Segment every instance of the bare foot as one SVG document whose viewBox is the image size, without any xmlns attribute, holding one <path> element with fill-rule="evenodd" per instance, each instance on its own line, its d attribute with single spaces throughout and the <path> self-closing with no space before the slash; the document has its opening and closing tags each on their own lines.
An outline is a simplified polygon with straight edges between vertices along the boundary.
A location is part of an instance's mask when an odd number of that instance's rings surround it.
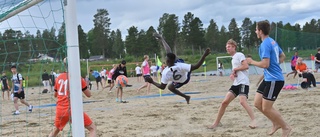
<svg viewBox="0 0 320 137">
<path fill-rule="evenodd" d="M 272 130 L 267 134 L 269 135 L 273 135 L 277 130 L 281 128 L 279 125 L 273 125 Z"/>
<path fill-rule="evenodd" d="M 222 126 L 222 123 L 220 121 L 219 124 L 215 124 L 208 126 L 207 125 L 207 129 L 214 129 L 219 126 Z"/>
<path fill-rule="evenodd" d="M 255 120 L 252 120 L 249 126 L 249 128 L 254 129 L 257 127 Z"/>
<path fill-rule="evenodd" d="M 185 98 L 187 102 L 188 105 L 191 97 L 190 96 L 186 96 L 186 98 Z"/>
<path fill-rule="evenodd" d="M 293 128 L 289 127 L 285 129 L 282 129 L 282 137 L 289 137 L 289 135 L 292 129 Z"/>
<path fill-rule="evenodd" d="M 153 36 L 156 37 L 156 38 L 161 40 L 162 38 L 163 37 L 159 34 L 155 32 L 154 34 L 153 32 Z"/>
</svg>

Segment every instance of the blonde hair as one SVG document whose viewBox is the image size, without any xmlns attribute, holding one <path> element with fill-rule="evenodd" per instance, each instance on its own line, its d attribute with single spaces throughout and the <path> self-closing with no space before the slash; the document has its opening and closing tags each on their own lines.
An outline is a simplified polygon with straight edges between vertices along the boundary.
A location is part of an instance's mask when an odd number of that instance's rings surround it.
<svg viewBox="0 0 320 137">
<path fill-rule="evenodd" d="M 144 59 L 149 58 L 149 56 L 148 55 L 144 55 Z"/>
<path fill-rule="evenodd" d="M 230 44 L 236 47 L 237 47 L 237 45 L 236 41 L 232 40 L 234 39 L 229 39 L 226 44 Z"/>
</svg>

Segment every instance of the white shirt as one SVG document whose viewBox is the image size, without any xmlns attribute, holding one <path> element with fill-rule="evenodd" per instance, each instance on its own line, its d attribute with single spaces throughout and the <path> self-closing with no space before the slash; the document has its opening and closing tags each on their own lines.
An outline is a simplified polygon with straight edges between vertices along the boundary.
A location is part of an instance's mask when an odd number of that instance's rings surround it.
<svg viewBox="0 0 320 137">
<path fill-rule="evenodd" d="M 101 76 L 105 77 L 106 75 L 106 70 L 105 69 L 100 72 L 100 76 Z"/>
<path fill-rule="evenodd" d="M 157 72 L 157 67 L 153 65 L 153 66 L 150 67 L 152 73 Z"/>
<path fill-rule="evenodd" d="M 234 85 L 236 86 L 241 84 L 248 85 L 250 84 L 248 74 L 248 70 L 244 70 L 242 71 L 238 71 L 236 72 L 237 76 L 238 77 L 235 77 L 233 84 Z M 246 60 L 246 59 L 243 53 L 239 52 L 238 52 L 234 54 L 232 58 L 232 69 L 236 68 L 240 66 L 241 66 L 242 61 Z"/>
<path fill-rule="evenodd" d="M 14 85 L 13 89 L 14 87 L 14 93 L 17 93 L 20 87 L 20 81 L 24 80 L 22 78 L 22 76 L 19 72 L 18 76 L 17 74 L 13 74 L 11 81 L 12 81 Z"/>
<path fill-rule="evenodd" d="M 181 63 L 175 63 L 174 66 L 168 67 L 168 66 L 163 70 L 162 74 L 161 83 L 166 84 L 170 83 L 169 82 L 169 81 L 181 83 L 185 82 L 187 79 L 188 72 L 192 71 L 191 70 L 191 64 Z"/>
<path fill-rule="evenodd" d="M 138 66 L 135 68 L 136 74 L 142 74 L 141 71 L 141 67 Z"/>
</svg>

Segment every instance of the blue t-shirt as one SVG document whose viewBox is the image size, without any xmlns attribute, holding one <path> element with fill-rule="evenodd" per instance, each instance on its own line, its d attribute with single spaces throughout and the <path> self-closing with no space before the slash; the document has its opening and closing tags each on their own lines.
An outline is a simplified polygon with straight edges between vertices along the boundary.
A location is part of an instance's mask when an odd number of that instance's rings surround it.
<svg viewBox="0 0 320 137">
<path fill-rule="evenodd" d="M 279 57 L 282 52 L 283 52 L 281 48 L 279 46 L 272 38 L 269 37 L 265 39 L 264 40 L 261 44 L 259 50 L 259 55 L 261 60 L 265 58 L 269 58 L 270 59 L 270 63 L 269 67 L 264 69 L 264 80 L 267 81 L 284 81 L 284 76 L 283 78 L 282 70 L 280 67 L 280 62 Z"/>
<path fill-rule="evenodd" d="M 97 71 L 93 71 L 92 74 L 95 78 L 98 78 L 100 75 L 101 74 Z"/>
</svg>

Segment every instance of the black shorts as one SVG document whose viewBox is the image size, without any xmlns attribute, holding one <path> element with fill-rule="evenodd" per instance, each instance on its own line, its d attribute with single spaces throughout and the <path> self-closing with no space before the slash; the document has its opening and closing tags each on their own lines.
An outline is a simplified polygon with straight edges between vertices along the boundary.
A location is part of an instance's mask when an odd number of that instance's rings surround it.
<svg viewBox="0 0 320 137">
<path fill-rule="evenodd" d="M 143 75 L 142 74 L 138 74 L 135 76 L 139 77 Z"/>
<path fill-rule="evenodd" d="M 99 75 L 96 79 L 96 82 L 101 82 L 101 77 Z"/>
<path fill-rule="evenodd" d="M 192 72 L 188 72 L 187 76 L 187 80 L 185 82 L 181 83 L 172 82 L 172 84 L 173 84 L 175 88 L 179 88 L 186 84 L 190 81 L 191 73 Z"/>
<path fill-rule="evenodd" d="M 2 90 L 4 92 L 9 90 L 8 86 L 4 86 Z"/>
<path fill-rule="evenodd" d="M 108 79 L 108 83 L 111 83 L 112 80 Z"/>
<path fill-rule="evenodd" d="M 100 77 L 103 79 L 106 77 L 102 76 Z"/>
<path fill-rule="evenodd" d="M 147 82 L 146 79 L 148 77 L 150 77 L 150 75 L 144 75 L 143 77 L 145 81 L 146 82 Z"/>
<path fill-rule="evenodd" d="M 233 85 L 230 87 L 229 92 L 233 93 L 236 98 L 238 95 L 243 95 L 247 97 L 248 99 L 249 87 L 248 85 L 241 84 L 239 85 L 235 85 L 237 86 Z"/>
<path fill-rule="evenodd" d="M 20 99 L 25 99 L 25 95 L 24 91 L 21 91 L 20 94 L 16 93 L 14 93 L 14 97 L 16 97 Z"/>
<path fill-rule="evenodd" d="M 291 66 L 292 71 L 296 71 L 295 66 Z"/>
<path fill-rule="evenodd" d="M 262 94 L 264 99 L 272 101 L 275 101 L 277 98 L 280 92 L 284 85 L 284 81 L 265 81 L 263 80 L 259 86 L 257 90 L 258 93 Z"/>
</svg>

